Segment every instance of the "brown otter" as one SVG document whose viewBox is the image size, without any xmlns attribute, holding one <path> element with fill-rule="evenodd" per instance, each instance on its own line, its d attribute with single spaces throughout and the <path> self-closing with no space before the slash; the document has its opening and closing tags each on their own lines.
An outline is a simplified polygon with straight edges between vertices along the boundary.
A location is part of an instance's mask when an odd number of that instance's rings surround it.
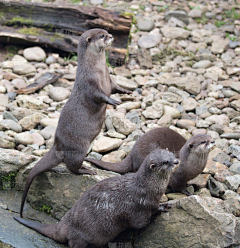
<svg viewBox="0 0 240 248">
<path fill-rule="evenodd" d="M 168 149 L 179 157 L 181 162 L 179 168 L 172 174 L 169 185 L 173 191 L 178 192 L 182 192 L 186 194 L 190 194 L 186 191 L 185 192 L 187 182 L 195 177 L 202 172 L 206 164 L 208 155 L 210 150 L 215 143 L 210 136 L 202 134 L 191 137 L 186 143 L 186 139 L 176 132 L 168 128 L 156 128 L 146 133 L 137 140 L 131 151 L 125 159 L 118 163 L 110 163 L 89 158 L 85 158 L 85 160 L 101 168 L 124 174 L 124 173 L 137 171 L 141 163 L 148 154 L 155 149 L 159 148 L 164 149 Z"/>
<path fill-rule="evenodd" d="M 110 78 L 109 69 L 106 64 L 105 49 L 113 42 L 113 37 L 107 31 L 100 29 L 92 29 L 83 33 L 79 39 L 78 50 L 78 64 L 75 84 L 71 94 L 61 113 L 55 135 L 55 140 L 53 145 L 49 152 L 37 163 L 31 171 L 28 177 L 23 194 L 22 202 L 20 212 L 21 218 L 26 196 L 31 183 L 35 177 L 41 173 L 50 169 L 56 166 L 61 162 L 65 162 L 68 169 L 75 174 L 80 174 L 84 173 L 91 174 L 95 174 L 94 172 L 82 166 L 83 160 L 91 143 L 101 130 L 105 117 L 106 108 L 107 104 L 116 105 L 120 103 L 109 97 L 111 93 L 119 92 L 126 93 L 130 93 L 130 91 L 123 89 L 115 84 Z"/>
<path fill-rule="evenodd" d="M 129 173 L 125 175 L 108 178 L 99 182 L 85 192 L 73 206 L 62 218 L 59 223 L 54 225 L 42 224 L 32 221 L 23 219 L 19 217 L 15 217 L 16 220 L 25 225 L 58 242 L 67 243 L 71 248 L 100 247 L 106 244 L 127 228 L 135 228 L 137 229 L 145 227 L 150 221 L 153 215 L 159 211 L 165 210 L 160 201 L 161 198 L 168 184 L 171 172 L 177 167 L 179 163 L 174 154 L 167 150 L 163 150 L 157 149 L 150 153 L 144 160 L 137 173 Z M 168 208 L 168 204 L 164 204 Z"/>
</svg>

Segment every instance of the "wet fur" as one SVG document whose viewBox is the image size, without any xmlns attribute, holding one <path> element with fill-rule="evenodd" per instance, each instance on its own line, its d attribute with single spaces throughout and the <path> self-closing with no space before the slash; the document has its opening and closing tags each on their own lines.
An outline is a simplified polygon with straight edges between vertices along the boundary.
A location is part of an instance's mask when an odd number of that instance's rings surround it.
<svg viewBox="0 0 240 248">
<path fill-rule="evenodd" d="M 52 225 L 42 224 L 17 217 L 15 219 L 21 223 L 33 229 L 50 238 L 63 243 L 67 243 L 71 248 L 100 247 L 105 245 L 112 240 L 123 231 L 128 228 L 135 228 L 137 229 L 145 227 L 150 221 L 153 215 L 162 209 L 159 206 L 162 195 L 165 191 L 172 171 L 176 168 L 179 162 L 172 153 L 166 150 L 155 150 L 145 158 L 137 173 L 129 173 L 125 175 L 108 178 L 99 182 L 84 193 L 78 201 L 73 206 L 62 218 L 58 224 Z"/>
<path fill-rule="evenodd" d="M 124 174 L 130 172 L 134 172 L 139 169 L 139 165 L 150 152 L 157 148 L 162 149 L 167 149 L 175 154 L 179 158 L 181 162 L 179 168 L 173 172 L 170 180 L 169 185 L 174 192 L 180 192 L 186 189 L 186 182 L 194 178 L 203 171 L 206 164 L 208 155 L 210 150 L 208 149 L 203 149 L 202 151 L 195 153 L 196 149 L 201 143 L 205 139 L 208 143 L 208 144 L 212 142 L 212 138 L 207 135 L 197 135 L 193 137 L 186 141 L 186 139 L 176 132 L 168 128 L 156 128 L 146 133 L 137 140 L 132 149 L 125 159 L 118 163 L 110 163 L 89 158 L 86 158 L 85 160 L 94 164 L 101 168 Z M 190 148 L 190 144 L 194 145 Z"/>
<path fill-rule="evenodd" d="M 34 167 L 31 171 L 28 177 L 23 194 L 20 212 L 22 218 L 23 209 L 28 190 L 34 178 L 41 173 L 46 171 L 56 166 L 61 162 L 65 162 L 68 169 L 75 174 L 80 174 L 84 173 L 91 174 L 95 174 L 94 172 L 83 167 L 82 163 L 89 147 L 91 143 L 99 133 L 102 127 L 105 117 L 106 108 L 107 104 L 116 105 L 118 102 L 110 98 L 111 92 L 116 92 L 129 93 L 129 91 L 123 89 L 118 86 L 111 80 L 106 62 L 105 54 L 105 50 L 114 38 L 106 31 L 101 29 L 92 29 L 82 34 L 79 40 L 78 49 L 78 64 L 75 84 L 71 94 L 61 113 L 55 135 L 54 144 L 50 150 Z"/>
</svg>

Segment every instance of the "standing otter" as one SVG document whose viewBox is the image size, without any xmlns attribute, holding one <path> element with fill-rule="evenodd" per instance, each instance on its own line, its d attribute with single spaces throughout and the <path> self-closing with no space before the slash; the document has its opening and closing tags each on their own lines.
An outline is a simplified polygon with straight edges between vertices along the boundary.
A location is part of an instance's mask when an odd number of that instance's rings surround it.
<svg viewBox="0 0 240 248">
<path fill-rule="evenodd" d="M 61 113 L 55 135 L 54 144 L 47 154 L 37 163 L 31 171 L 28 177 L 23 194 L 20 212 L 21 218 L 26 196 L 31 183 L 36 176 L 56 166 L 62 162 L 66 163 L 67 168 L 72 172 L 76 174 L 95 174 L 95 172 L 83 167 L 82 163 L 89 147 L 91 143 L 99 133 L 102 127 L 105 117 L 106 108 L 107 104 L 116 105 L 120 103 L 109 97 L 111 93 L 117 92 L 130 93 L 130 91 L 123 89 L 115 84 L 110 77 L 109 70 L 106 63 L 105 50 L 113 41 L 113 37 L 107 31 L 100 29 L 92 29 L 83 33 L 79 39 L 78 50 L 78 64 L 75 84 L 71 94 Z"/>
<path fill-rule="evenodd" d="M 153 215 L 164 208 L 160 204 L 160 200 L 168 184 L 171 172 L 178 166 L 179 162 L 172 153 L 167 150 L 163 150 L 157 149 L 149 154 L 144 160 L 137 173 L 131 173 L 121 176 L 112 177 L 101 181 L 86 191 L 67 213 L 63 216 L 59 223 L 54 225 L 42 224 L 20 218 L 21 217 L 15 217 L 16 220 L 25 225 L 58 242 L 67 243 L 71 248 L 100 247 L 105 245 L 123 231 L 128 228 L 135 228 L 137 229 L 145 227 L 150 221 Z"/>
<path fill-rule="evenodd" d="M 214 142 L 210 136 L 202 134 L 191 137 L 186 143 L 186 139 L 176 132 L 168 128 L 156 128 L 146 133 L 137 140 L 132 149 L 125 159 L 120 162 L 116 163 L 111 163 L 97 160 L 89 158 L 85 158 L 85 160 L 101 168 L 124 174 L 128 172 L 133 172 L 138 170 L 139 166 L 147 155 L 152 151 L 157 148 L 162 149 L 168 149 L 172 152 L 179 156 L 181 162 L 179 168 L 172 174 L 169 185 L 173 191 L 182 192 L 188 194 L 185 190 L 187 181 L 192 179 L 202 172 L 206 164 L 208 155 L 210 150 L 214 145 Z"/>
</svg>

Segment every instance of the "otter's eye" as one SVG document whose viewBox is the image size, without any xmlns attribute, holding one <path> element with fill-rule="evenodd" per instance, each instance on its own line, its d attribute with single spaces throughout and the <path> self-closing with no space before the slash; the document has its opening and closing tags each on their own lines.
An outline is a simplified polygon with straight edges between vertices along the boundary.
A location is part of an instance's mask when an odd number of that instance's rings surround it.
<svg viewBox="0 0 240 248">
<path fill-rule="evenodd" d="M 205 144 L 206 142 L 207 141 L 202 141 L 201 144 Z"/>
<path fill-rule="evenodd" d="M 100 39 L 104 38 L 104 35 L 102 35 L 99 37 Z"/>
<path fill-rule="evenodd" d="M 157 165 L 153 163 L 151 164 L 150 165 L 150 169 L 154 169 L 156 166 Z"/>
<path fill-rule="evenodd" d="M 164 161 L 163 160 L 162 165 L 164 165 L 168 164 L 168 161 Z"/>
</svg>

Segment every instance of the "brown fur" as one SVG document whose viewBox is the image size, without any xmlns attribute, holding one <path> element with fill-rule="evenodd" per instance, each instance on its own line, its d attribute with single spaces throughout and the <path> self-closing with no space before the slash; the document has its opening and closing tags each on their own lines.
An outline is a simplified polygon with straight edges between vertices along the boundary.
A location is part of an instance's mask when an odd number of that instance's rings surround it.
<svg viewBox="0 0 240 248">
<path fill-rule="evenodd" d="M 36 222 L 27 220 L 18 217 L 14 218 L 21 223 L 33 229 L 50 238 L 63 243 L 67 243 L 72 248 L 101 247 L 111 241 L 124 230 L 128 228 L 135 228 L 137 229 L 145 227 L 150 221 L 153 215 L 162 209 L 160 205 L 160 200 L 168 184 L 171 172 L 178 166 L 179 161 L 175 158 L 174 154 L 166 150 L 160 150 L 158 149 L 149 154 L 144 160 L 137 173 L 131 173 L 121 176 L 112 177 L 101 181 L 85 192 L 69 211 L 64 215 L 58 224 L 54 225 L 41 224 Z"/>
<path fill-rule="evenodd" d="M 120 103 L 109 97 L 112 92 L 120 92 L 127 93 L 131 92 L 121 88 L 112 82 L 106 62 L 105 54 L 105 50 L 111 43 L 113 39 L 111 35 L 107 31 L 100 29 L 91 29 L 82 34 L 79 40 L 78 49 L 78 64 L 75 84 L 71 94 L 61 113 L 56 131 L 54 144 L 48 153 L 34 166 L 29 175 L 24 190 L 20 212 L 21 218 L 26 196 L 31 183 L 35 177 L 41 173 L 50 169 L 56 166 L 61 162 L 65 162 L 68 169 L 75 174 L 95 174 L 94 172 L 83 167 L 82 163 L 90 145 L 100 131 L 105 118 L 106 108 L 107 104 L 115 105 Z"/>
<path fill-rule="evenodd" d="M 168 128 L 156 128 L 146 133 L 138 139 L 130 152 L 125 159 L 118 163 L 110 163 L 89 158 L 86 158 L 85 160 L 94 164 L 101 168 L 124 174 L 128 172 L 134 172 L 139 169 L 139 165 L 149 153 L 155 149 L 168 149 L 179 157 L 181 162 L 179 167 L 172 175 L 169 186 L 171 186 L 173 191 L 180 192 L 186 189 L 186 185 L 187 181 L 192 179 L 202 172 L 206 164 L 209 149 L 204 149 L 197 153 L 194 152 L 201 142 L 205 141 L 209 144 L 213 142 L 211 137 L 207 135 L 197 135 L 193 137 L 186 142 L 186 139 L 176 132 Z M 189 147 L 189 144 L 193 144 L 192 148 Z"/>
</svg>

